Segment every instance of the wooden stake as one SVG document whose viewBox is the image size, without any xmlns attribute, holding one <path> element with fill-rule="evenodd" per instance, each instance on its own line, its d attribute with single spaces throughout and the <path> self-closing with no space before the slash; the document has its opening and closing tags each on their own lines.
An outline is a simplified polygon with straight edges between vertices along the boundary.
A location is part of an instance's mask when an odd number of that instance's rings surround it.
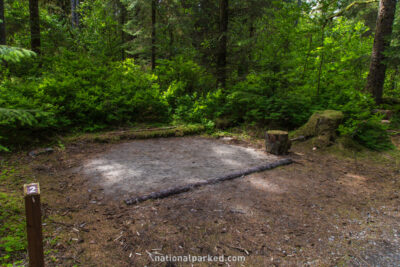
<svg viewBox="0 0 400 267">
<path fill-rule="evenodd" d="M 33 183 L 24 185 L 24 191 L 25 205 L 27 228 L 28 243 L 29 263 L 29 267 L 43 267 L 44 265 L 43 241 L 42 232 L 41 214 L 40 193 L 40 188 L 38 183 Z"/>
</svg>

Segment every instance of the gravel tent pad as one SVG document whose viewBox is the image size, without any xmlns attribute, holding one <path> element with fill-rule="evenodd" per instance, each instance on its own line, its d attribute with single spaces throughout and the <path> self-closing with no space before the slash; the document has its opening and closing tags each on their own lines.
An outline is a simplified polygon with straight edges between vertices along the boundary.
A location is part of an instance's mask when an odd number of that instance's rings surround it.
<svg viewBox="0 0 400 267">
<path fill-rule="evenodd" d="M 195 137 L 182 137 L 178 138 L 161 138 L 135 141 L 115 145 L 108 151 L 88 160 L 84 163 L 83 170 L 90 180 L 103 188 L 105 193 L 116 198 L 137 197 L 154 192 L 201 182 L 244 170 L 279 161 L 281 158 L 268 154 L 263 151 L 236 145 L 230 145 L 214 139 Z"/>
</svg>

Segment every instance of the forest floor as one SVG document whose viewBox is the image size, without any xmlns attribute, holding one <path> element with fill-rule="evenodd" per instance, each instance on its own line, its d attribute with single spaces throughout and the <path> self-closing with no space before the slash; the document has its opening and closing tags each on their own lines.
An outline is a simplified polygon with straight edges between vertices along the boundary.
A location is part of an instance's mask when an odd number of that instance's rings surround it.
<svg viewBox="0 0 400 267">
<path fill-rule="evenodd" d="M 147 201 L 137 205 L 128 206 L 122 201 L 108 196 L 100 185 L 94 186 L 86 176 L 74 171 L 84 161 L 115 147 L 117 142 L 101 143 L 77 139 L 68 142 L 53 153 L 32 158 L 24 153 L 16 153 L 4 159 L 6 168 L 13 170 L 8 182 L 2 181 L 3 187 L 0 191 L 16 194 L 23 183 L 35 180 L 40 182 L 42 195 L 46 257 L 47 266 L 166 266 L 166 263 L 152 261 L 156 256 L 165 255 L 183 256 L 187 255 L 200 256 L 212 255 L 245 256 L 245 262 L 197 263 L 193 266 L 400 266 L 400 178 L 399 151 L 383 152 L 345 152 L 336 146 L 323 150 L 313 150 L 308 142 L 298 143 L 293 146 L 289 157 L 293 159 L 293 164 L 214 185 L 205 186 L 189 192 L 159 200 Z M 235 135 L 233 139 L 226 141 L 232 144 L 259 149 L 263 148 L 263 140 L 254 138 L 245 139 Z M 186 262 L 167 266 L 192 266 Z M 400 145 L 400 137 L 394 137 L 394 142 Z"/>
</svg>

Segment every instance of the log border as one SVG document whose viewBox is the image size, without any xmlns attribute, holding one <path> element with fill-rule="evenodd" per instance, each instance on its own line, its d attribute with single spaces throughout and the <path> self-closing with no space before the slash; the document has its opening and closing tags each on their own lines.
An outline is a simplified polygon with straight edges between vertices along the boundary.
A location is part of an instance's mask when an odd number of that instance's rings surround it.
<svg viewBox="0 0 400 267">
<path fill-rule="evenodd" d="M 196 183 L 189 184 L 184 186 L 172 187 L 168 189 L 150 193 L 142 196 L 134 197 L 125 200 L 125 203 L 128 205 L 138 204 L 145 201 L 152 199 L 160 199 L 190 191 L 194 189 L 202 186 L 216 184 L 224 181 L 231 180 L 248 175 L 253 173 L 260 172 L 276 168 L 277 167 L 287 165 L 293 163 L 292 159 L 286 158 L 274 162 L 240 171 L 236 172 L 226 175 L 200 182 Z"/>
</svg>

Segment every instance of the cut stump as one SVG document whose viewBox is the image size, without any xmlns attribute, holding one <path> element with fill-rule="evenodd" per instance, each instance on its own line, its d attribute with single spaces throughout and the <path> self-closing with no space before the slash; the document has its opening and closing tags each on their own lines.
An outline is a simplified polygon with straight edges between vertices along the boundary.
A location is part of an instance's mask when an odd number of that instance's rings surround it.
<svg viewBox="0 0 400 267">
<path fill-rule="evenodd" d="M 291 134 L 292 140 L 303 140 L 311 138 L 313 147 L 322 148 L 327 147 L 333 143 L 337 136 L 336 132 L 344 117 L 343 113 L 341 111 L 329 110 L 315 112 L 309 119 L 307 123 Z"/>
<path fill-rule="evenodd" d="M 269 153 L 276 155 L 284 155 L 288 154 L 288 152 L 291 146 L 291 142 L 289 139 L 288 132 L 284 131 L 272 130 L 266 132 L 266 151 Z"/>
</svg>

